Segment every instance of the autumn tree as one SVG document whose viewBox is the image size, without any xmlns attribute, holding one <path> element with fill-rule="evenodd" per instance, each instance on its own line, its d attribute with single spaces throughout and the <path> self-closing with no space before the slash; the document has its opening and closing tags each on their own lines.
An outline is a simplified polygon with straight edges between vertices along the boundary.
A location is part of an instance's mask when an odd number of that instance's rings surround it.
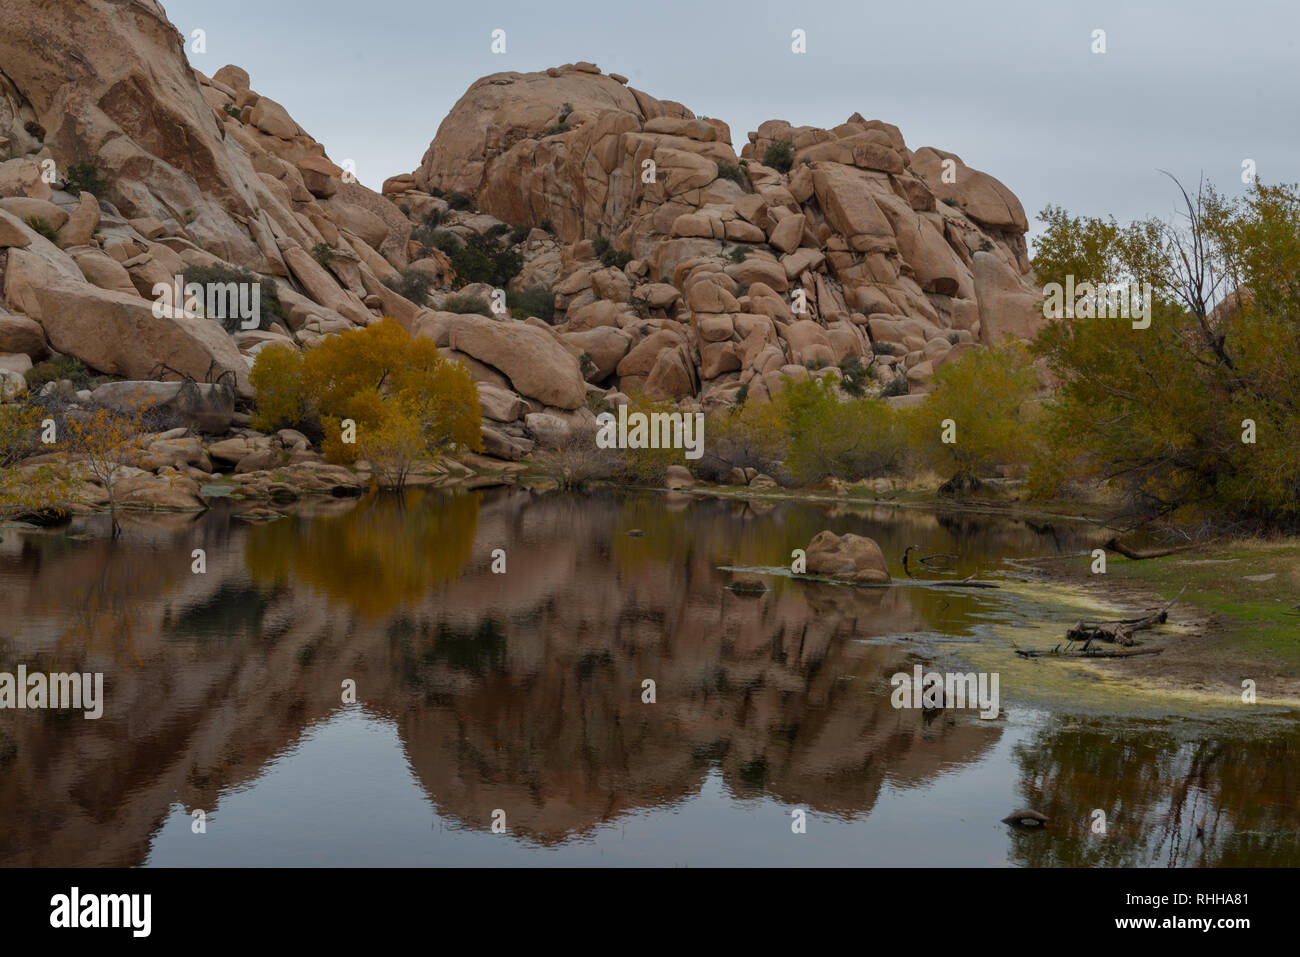
<svg viewBox="0 0 1300 957">
<path fill-rule="evenodd" d="M 1300 424 L 1300 198 L 1295 186 L 1256 186 L 1244 198 L 1229 200 L 1205 184 L 1192 194 L 1178 186 L 1183 213 L 1171 222 L 1151 219 L 1120 227 L 1113 220 L 1073 216 L 1051 206 L 1039 216 L 1048 226 L 1036 244 L 1033 265 L 1041 283 L 1064 283 L 1069 276 L 1108 283 L 1150 283 L 1150 324 L 1144 327 L 1128 318 L 1053 318 L 1035 345 L 1060 387 L 1048 407 L 1046 432 L 1052 452 L 1035 472 L 1035 487 L 1050 492 L 1072 478 L 1102 481 L 1120 489 L 1133 522 L 1159 517 L 1192 521 L 1219 521 L 1226 517 L 1263 525 L 1294 524 L 1300 517 L 1300 457 L 1294 453 Z"/>
<path fill-rule="evenodd" d="M 464 365 L 441 357 L 432 339 L 411 336 L 396 320 L 387 320 L 327 338 L 304 355 L 286 347 L 268 347 L 259 354 L 250 377 L 257 399 L 256 426 L 268 429 L 293 420 L 319 420 L 324 432 L 323 450 L 331 461 L 350 463 L 363 456 L 372 464 L 379 485 L 401 489 L 416 462 L 460 449 L 482 450 L 481 415 L 477 389 Z"/>
<path fill-rule="evenodd" d="M 107 494 L 110 513 L 112 536 L 120 534 L 117 512 L 117 484 L 138 451 L 139 436 L 148 430 L 144 420 L 152 403 L 146 401 L 125 409 L 98 406 L 66 416 L 61 426 L 61 436 L 55 447 L 81 463 Z"/>
<path fill-rule="evenodd" d="M 75 482 L 69 477 L 65 468 L 49 463 L 34 465 L 24 464 L 26 460 L 41 452 L 50 450 L 39 440 L 46 424 L 46 413 L 39 406 L 23 403 L 0 403 L 0 520 L 9 520 L 16 516 L 61 513 L 75 490 Z"/>
<path fill-rule="evenodd" d="M 999 469 L 1015 472 L 1027 466 L 1037 441 L 1038 377 L 1028 350 L 1015 342 L 994 348 L 978 349 L 942 366 L 933 375 L 931 393 L 923 403 L 908 413 L 908 430 L 919 461 L 950 478 L 943 489 L 956 492 L 977 487 L 981 478 Z"/>
</svg>

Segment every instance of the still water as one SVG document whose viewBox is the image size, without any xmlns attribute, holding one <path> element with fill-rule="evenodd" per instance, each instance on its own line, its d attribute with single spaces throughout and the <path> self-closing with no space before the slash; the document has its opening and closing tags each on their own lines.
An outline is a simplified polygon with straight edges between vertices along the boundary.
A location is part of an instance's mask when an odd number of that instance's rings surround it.
<svg viewBox="0 0 1300 957">
<path fill-rule="evenodd" d="M 116 544 L 99 515 L 56 530 L 0 529 L 0 672 L 104 672 L 104 717 L 93 721 L 71 711 L 0 710 L 0 866 L 443 865 L 1300 866 L 1300 723 L 1293 713 L 1113 693 L 1093 675 L 1015 658 L 1011 645 L 1059 632 L 1080 610 L 1022 560 L 1088 550 L 1099 537 L 1089 526 L 834 505 L 756 505 L 657 493 L 565 495 L 499 490 L 313 501 L 274 523 L 244 522 L 228 502 L 201 516 L 131 513 Z M 942 581 L 974 574 L 1004 587 L 981 591 L 907 582 L 894 587 L 852 587 L 790 578 L 789 555 L 824 527 L 877 539 L 898 579 L 905 547 L 959 555 Z M 986 721 L 974 711 L 894 709 L 889 677 L 920 664 L 929 671 L 999 671 L 1001 714 Z M 1046 830 L 1025 833 L 998 822 L 1018 807 L 1034 807 L 1052 818 Z M 756 598 L 726 589 L 736 569 L 761 573 L 771 590 Z M 494 549 L 505 550 L 505 574 L 493 573 Z M 194 549 L 204 550 L 206 572 L 193 573 Z M 655 703 L 643 702 L 645 680 L 654 681 Z"/>
</svg>

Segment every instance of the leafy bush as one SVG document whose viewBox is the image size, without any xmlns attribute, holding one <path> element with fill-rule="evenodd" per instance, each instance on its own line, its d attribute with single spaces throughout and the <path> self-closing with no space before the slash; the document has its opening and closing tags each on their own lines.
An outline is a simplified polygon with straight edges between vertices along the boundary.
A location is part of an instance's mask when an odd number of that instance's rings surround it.
<svg viewBox="0 0 1300 957">
<path fill-rule="evenodd" d="M 871 376 L 871 368 L 862 364 L 858 357 L 850 357 L 840 364 L 839 368 L 841 373 L 841 388 L 851 395 L 858 397 L 864 395 L 866 382 Z"/>
<path fill-rule="evenodd" d="M 91 374 L 85 365 L 74 357 L 66 355 L 59 355 L 36 364 L 24 374 L 30 391 L 37 392 L 48 382 L 68 379 L 79 389 L 83 388 L 90 382 Z"/>
<path fill-rule="evenodd" d="M 512 310 L 522 310 L 528 316 L 534 316 L 553 326 L 555 319 L 555 298 L 550 286 L 538 285 L 518 292 L 507 289 L 506 298 L 507 306 Z"/>
<path fill-rule="evenodd" d="M 494 239 L 478 234 L 471 234 L 466 237 L 464 244 L 449 253 L 457 287 L 480 282 L 503 288 L 522 269 L 523 256 L 511 249 L 504 249 Z"/>
<path fill-rule="evenodd" d="M 267 277 L 260 277 L 248 270 L 223 263 L 206 266 L 186 266 L 183 276 L 185 284 L 197 283 L 205 287 L 210 284 L 226 285 L 230 283 L 258 283 L 260 287 L 259 300 L 259 325 L 255 328 L 267 330 L 274 321 L 284 319 L 284 312 L 274 280 Z M 221 322 L 228 332 L 243 328 L 240 316 L 228 314 Z M 227 308 L 227 313 L 234 313 L 233 309 Z"/>
<path fill-rule="evenodd" d="M 88 192 L 97 197 L 101 196 L 108 186 L 107 181 L 100 176 L 97 167 L 89 163 L 77 163 L 69 166 L 65 180 L 65 184 L 68 191 L 78 195 L 82 192 Z"/>
<path fill-rule="evenodd" d="M 223 111 L 228 115 L 242 121 L 242 110 L 232 103 L 227 103 L 223 105 Z"/>
<path fill-rule="evenodd" d="M 256 395 L 255 427 L 270 428 L 294 418 L 320 419 L 325 428 L 324 450 L 331 461 L 352 462 L 363 456 L 371 463 L 379 484 L 400 489 L 416 460 L 464 448 L 482 450 L 481 415 L 476 385 L 463 364 L 443 359 L 431 339 L 410 336 L 396 320 L 387 319 L 369 326 L 328 337 L 305 355 L 286 346 L 269 346 L 259 353 L 250 376 Z M 346 419 L 355 424 L 355 442 L 348 442 L 344 429 Z"/>
<path fill-rule="evenodd" d="M 882 388 L 880 394 L 882 398 L 887 397 L 903 396 L 909 394 L 909 386 L 905 375 L 901 374 L 897 374 L 888 382 Z"/>
<path fill-rule="evenodd" d="M 424 305 L 432 285 L 432 278 L 422 270 L 414 268 L 408 268 L 401 271 L 399 276 L 383 280 L 386 286 L 417 305 Z"/>
<path fill-rule="evenodd" d="M 732 263 L 739 264 L 743 262 L 747 256 L 748 250 L 740 246 L 735 246 L 729 251 L 728 257 Z"/>
<path fill-rule="evenodd" d="M 744 173 L 739 165 L 728 163 L 720 160 L 717 164 L 719 178 L 730 180 L 743 187 L 748 183 Z"/>
<path fill-rule="evenodd" d="M 830 379 L 813 378 L 800 382 L 792 382 L 780 393 L 776 404 L 780 407 L 789 439 L 789 451 L 785 458 L 785 467 L 796 483 L 811 484 L 828 477 L 851 479 L 873 476 L 899 468 L 907 451 L 907 436 L 900 415 L 881 400 L 866 398 L 841 402 Z"/>
<path fill-rule="evenodd" d="M 784 141 L 775 141 L 766 148 L 763 159 L 763 165 L 773 168 L 782 173 L 787 173 L 791 168 L 793 164 L 794 149 L 792 143 Z"/>
<path fill-rule="evenodd" d="M 510 233 L 509 240 L 511 245 L 518 245 L 526 240 L 531 231 L 531 227 L 524 225 L 515 227 Z"/>
<path fill-rule="evenodd" d="M 1001 347 L 981 349 L 943 365 L 934 375 L 930 396 L 914 411 L 912 439 L 921 461 L 960 480 L 977 479 L 997 468 L 1017 470 L 1029 465 L 1032 450 L 1038 443 L 1038 405 L 1034 400 L 1039 383 L 1029 353 L 1016 342 Z M 956 428 L 955 442 L 943 442 L 944 423 L 950 419 Z"/>
<path fill-rule="evenodd" d="M 34 215 L 25 217 L 24 222 L 34 231 L 48 240 L 57 244 L 58 240 L 58 232 L 50 223 L 40 216 Z"/>
<path fill-rule="evenodd" d="M 558 135 L 569 131 L 573 128 L 569 124 L 562 122 L 561 123 L 547 127 L 543 135 L 547 136 Z"/>
<path fill-rule="evenodd" d="M 895 356 L 899 354 L 899 349 L 895 344 L 887 342 L 872 342 L 873 352 L 878 355 L 887 356 Z"/>
<path fill-rule="evenodd" d="M 325 242 L 321 242 L 314 245 L 312 252 L 313 257 L 323 266 L 328 267 L 335 255 L 335 250 L 331 245 Z"/>
<path fill-rule="evenodd" d="M 486 300 L 479 296 L 469 295 L 459 295 L 447 298 L 443 306 L 443 311 L 461 314 L 477 314 L 487 316 L 492 314 L 490 306 Z"/>
<path fill-rule="evenodd" d="M 472 196 L 459 192 L 454 192 L 444 196 L 450 210 L 472 211 L 476 211 L 476 204 Z"/>
</svg>

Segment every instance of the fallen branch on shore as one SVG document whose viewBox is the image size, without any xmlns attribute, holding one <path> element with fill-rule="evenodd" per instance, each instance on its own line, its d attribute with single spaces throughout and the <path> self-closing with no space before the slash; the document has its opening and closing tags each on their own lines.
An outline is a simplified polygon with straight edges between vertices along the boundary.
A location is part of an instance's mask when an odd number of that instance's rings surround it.
<svg viewBox="0 0 1300 957">
<path fill-rule="evenodd" d="M 1095 622 L 1081 621 L 1066 633 L 1067 645 L 1082 641 L 1086 653 L 1090 642 L 1097 641 L 1118 644 L 1124 646 L 1131 646 L 1135 644 L 1134 634 L 1138 631 L 1153 627 L 1166 622 L 1169 610 L 1180 598 L 1187 586 L 1183 587 L 1175 598 L 1162 608 L 1139 617 L 1107 622 Z"/>
<path fill-rule="evenodd" d="M 1189 550 L 1199 547 L 1198 543 L 1160 549 L 1140 550 L 1132 548 L 1121 543 L 1116 536 L 1105 543 L 1105 548 L 1133 560 L 1142 560 L 1163 557 L 1180 552 Z"/>
<path fill-rule="evenodd" d="M 1075 659 L 1098 658 L 1123 658 L 1144 655 L 1162 654 L 1163 648 L 1130 648 L 1123 650 L 1107 650 L 1101 649 L 1076 652 L 1061 652 L 1055 649 L 1049 651 L 1016 649 L 1016 654 L 1025 658 L 1068 658 Z"/>
</svg>

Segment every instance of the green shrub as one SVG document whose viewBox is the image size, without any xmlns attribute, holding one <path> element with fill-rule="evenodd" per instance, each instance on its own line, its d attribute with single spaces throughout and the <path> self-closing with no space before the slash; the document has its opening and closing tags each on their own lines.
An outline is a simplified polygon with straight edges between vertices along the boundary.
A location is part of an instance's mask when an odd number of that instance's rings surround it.
<svg viewBox="0 0 1300 957">
<path fill-rule="evenodd" d="M 186 266 L 183 276 L 185 284 L 196 283 L 205 286 L 209 284 L 248 283 L 257 282 L 260 286 L 259 311 L 259 329 L 268 330 L 273 321 L 284 319 L 284 312 L 274 280 L 267 277 L 260 277 L 248 270 L 222 263 L 209 266 Z M 232 332 L 243 328 L 239 316 L 228 316 L 221 320 L 225 330 Z"/>
<path fill-rule="evenodd" d="M 66 355 L 59 355 L 36 364 L 24 374 L 30 391 L 36 393 L 48 382 L 66 379 L 71 380 L 78 389 L 84 388 L 90 382 L 91 374 L 85 365 L 74 357 Z"/>
<path fill-rule="evenodd" d="M 507 305 L 512 311 L 519 310 L 525 313 L 524 318 L 534 316 L 550 324 L 555 324 L 555 307 L 554 294 L 550 286 L 538 285 L 518 292 L 507 289 L 506 297 Z"/>
<path fill-rule="evenodd" d="M 589 352 L 584 351 L 579 358 L 581 374 L 586 378 L 593 372 L 596 371 L 597 367 L 593 357 Z"/>
<path fill-rule="evenodd" d="M 595 253 L 600 262 L 607 267 L 624 268 L 631 259 L 630 253 L 622 252 L 613 248 L 609 240 L 602 236 L 594 239 L 593 244 Z"/>
<path fill-rule="evenodd" d="M 780 410 L 790 442 L 785 465 L 793 480 L 802 484 L 810 484 L 825 478 L 856 479 L 894 470 L 903 462 L 908 446 L 907 435 L 898 412 L 879 400 L 866 398 L 840 401 L 831 381 L 823 379 L 811 379 L 788 385 L 775 401 Z"/>
<path fill-rule="evenodd" d="M 78 195 L 82 192 L 88 192 L 97 197 L 101 195 L 106 190 L 108 182 L 100 176 L 97 167 L 89 163 L 77 163 L 69 166 L 65 180 L 65 184 L 68 191 Z"/>
<path fill-rule="evenodd" d="M 891 380 L 885 384 L 880 393 L 881 397 L 889 397 L 907 395 L 909 390 L 907 380 L 905 375 L 897 375 Z"/>
<path fill-rule="evenodd" d="M 493 238 L 471 233 L 466 239 L 464 244 L 449 254 L 458 287 L 467 284 L 481 282 L 497 287 L 505 287 L 513 277 L 519 273 L 523 265 L 523 256 L 511 249 L 504 249 Z"/>
<path fill-rule="evenodd" d="M 573 128 L 568 124 L 563 122 L 558 124 L 547 127 L 543 135 L 546 136 L 558 135 L 569 131 Z"/>
<path fill-rule="evenodd" d="M 746 186 L 746 178 L 742 170 L 739 165 L 728 163 L 720 160 L 717 164 L 719 178 L 728 179 L 742 186 Z"/>
<path fill-rule="evenodd" d="M 518 245 L 526 241 L 527 237 L 531 231 L 531 227 L 524 225 L 515 227 L 510 233 L 509 239 L 510 245 Z"/>
<path fill-rule="evenodd" d="M 476 205 L 473 197 L 467 194 L 459 192 L 456 192 L 445 195 L 445 199 L 448 204 L 450 210 L 472 211 L 476 211 Z"/>
<path fill-rule="evenodd" d="M 784 141 L 775 141 L 766 148 L 763 159 L 763 165 L 773 168 L 780 172 L 785 173 L 789 171 L 793 164 L 794 149 L 792 143 Z"/>
<path fill-rule="evenodd" d="M 58 232 L 50 223 L 40 216 L 33 215 L 25 217 L 24 221 L 31 229 L 52 242 L 57 244 L 58 240 Z"/>
<path fill-rule="evenodd" d="M 737 406 L 743 405 L 747 399 L 749 391 L 749 384 L 748 382 L 741 385 L 740 389 L 737 391 L 735 401 Z"/>
<path fill-rule="evenodd" d="M 894 344 L 887 342 L 873 342 L 873 350 L 875 354 L 886 356 L 894 356 L 899 354 L 898 347 Z"/>
<path fill-rule="evenodd" d="M 728 253 L 728 257 L 732 263 L 739 264 L 743 262 L 748 254 L 748 250 L 740 246 L 736 246 Z"/>
<path fill-rule="evenodd" d="M 444 302 L 443 311 L 461 314 L 477 314 L 487 316 L 492 314 L 489 303 L 480 296 L 468 295 L 459 295 L 450 297 Z"/>
<path fill-rule="evenodd" d="M 461 248 L 463 244 L 456 234 L 444 229 L 432 230 L 429 239 L 429 245 L 449 256 Z"/>
<path fill-rule="evenodd" d="M 497 223 L 489 228 L 484 234 L 488 238 L 498 240 L 510 232 L 510 228 L 508 224 L 502 223 Z"/>
<path fill-rule="evenodd" d="M 313 257 L 323 266 L 327 267 L 335 255 L 335 250 L 331 245 L 325 242 L 321 242 L 314 245 L 312 252 Z"/>
<path fill-rule="evenodd" d="M 947 333 L 946 337 L 950 344 L 955 345 L 959 344 L 961 340 L 959 333 L 955 331 L 951 331 Z"/>
<path fill-rule="evenodd" d="M 46 135 L 46 130 L 41 124 L 35 121 L 29 121 L 24 124 L 24 128 L 28 134 L 39 140 L 43 141 Z"/>
<path fill-rule="evenodd" d="M 957 199 L 953 197 L 944 197 L 941 201 L 945 204 L 951 207 L 958 207 L 959 204 Z"/>
<path fill-rule="evenodd" d="M 432 286 L 432 278 L 420 269 L 408 268 L 400 272 L 399 277 L 391 277 L 383 282 L 386 286 L 417 305 L 424 305 L 429 291 Z"/>
<path fill-rule="evenodd" d="M 436 208 L 432 208 L 426 213 L 423 220 L 424 226 L 435 227 L 440 226 L 444 222 L 446 215 L 445 211 Z"/>
<path fill-rule="evenodd" d="M 227 103 L 223 105 L 223 111 L 228 115 L 242 121 L 242 110 L 232 103 Z"/>
<path fill-rule="evenodd" d="M 871 368 L 863 365 L 858 357 L 850 357 L 840 364 L 839 368 L 841 373 L 841 389 L 853 396 L 860 397 L 864 394 L 866 381 L 871 377 Z"/>
</svg>

